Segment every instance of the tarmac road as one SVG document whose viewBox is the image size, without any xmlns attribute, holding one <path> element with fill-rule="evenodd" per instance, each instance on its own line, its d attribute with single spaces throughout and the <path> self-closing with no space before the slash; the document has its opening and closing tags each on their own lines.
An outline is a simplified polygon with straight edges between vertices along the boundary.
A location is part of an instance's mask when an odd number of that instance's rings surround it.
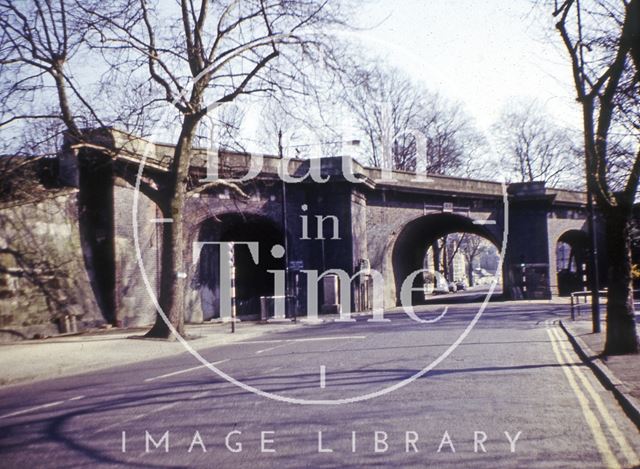
<svg viewBox="0 0 640 469">
<path fill-rule="evenodd" d="M 200 351 L 203 357 L 240 382 L 278 399 L 255 394 L 214 374 L 188 353 L 74 376 L 0 389 L 0 459 L 2 467 L 206 467 L 225 468 L 436 467 L 456 468 L 533 467 L 633 467 L 640 463 L 640 434 L 610 394 L 581 363 L 555 321 L 569 314 L 566 305 L 508 305 L 493 302 L 457 348 L 451 346 L 465 333 L 478 308 L 451 304 L 445 316 L 435 323 L 417 323 L 403 314 L 388 314 L 389 322 L 374 323 L 361 316 L 355 322 L 292 326 L 284 331 Z M 436 360 L 437 365 L 423 376 L 401 385 Z M 434 320 L 439 313 L 419 313 L 422 320 Z M 307 400 L 331 402 L 307 404 Z"/>
</svg>

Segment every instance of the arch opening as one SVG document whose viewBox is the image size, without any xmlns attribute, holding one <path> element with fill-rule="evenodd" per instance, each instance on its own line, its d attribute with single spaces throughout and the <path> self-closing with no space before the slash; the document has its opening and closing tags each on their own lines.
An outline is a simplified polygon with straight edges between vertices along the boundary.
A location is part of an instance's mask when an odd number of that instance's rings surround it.
<svg viewBox="0 0 640 469">
<path fill-rule="evenodd" d="M 588 281 L 587 262 L 588 236 L 586 232 L 581 230 L 571 230 L 562 234 L 558 239 L 556 246 L 556 269 L 558 292 L 559 296 L 567 296 L 574 292 L 587 290 Z"/>
<path fill-rule="evenodd" d="M 260 314 L 260 296 L 274 296 L 274 276 L 269 270 L 284 270 L 285 266 L 284 258 L 274 258 L 270 250 L 276 245 L 284 245 L 284 234 L 278 225 L 268 218 L 262 216 L 237 213 L 229 213 L 203 221 L 199 234 L 199 241 L 228 242 L 258 242 L 258 263 L 253 261 L 248 245 L 235 245 L 234 252 L 236 309 L 238 316 L 255 316 Z M 198 282 L 201 289 L 201 298 L 204 320 L 220 317 L 220 252 L 215 246 L 209 246 L 201 251 L 198 269 Z"/>
<path fill-rule="evenodd" d="M 474 301 L 479 294 L 484 294 L 493 280 L 497 278 L 500 287 L 496 293 L 501 293 L 502 272 L 495 273 L 499 263 L 500 236 L 485 225 L 475 224 L 472 219 L 461 215 L 446 213 L 426 215 L 407 224 L 397 238 L 392 253 L 393 272 L 396 286 L 396 302 L 400 306 L 402 285 L 409 276 L 422 268 L 430 272 L 417 275 L 413 278 L 411 300 L 413 305 L 428 303 L 434 301 L 453 301 L 457 302 Z M 439 295 L 459 292 L 464 289 L 465 295 L 457 294 L 446 298 Z"/>
</svg>

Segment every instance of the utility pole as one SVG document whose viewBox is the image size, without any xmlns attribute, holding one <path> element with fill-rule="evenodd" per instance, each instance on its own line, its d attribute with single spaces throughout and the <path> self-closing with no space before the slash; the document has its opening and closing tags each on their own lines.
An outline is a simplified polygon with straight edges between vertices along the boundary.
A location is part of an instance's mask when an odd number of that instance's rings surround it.
<svg viewBox="0 0 640 469">
<path fill-rule="evenodd" d="M 282 178 L 281 185 L 282 207 L 283 244 L 284 248 L 285 278 L 285 297 L 284 301 L 285 307 L 285 318 L 287 314 L 290 293 L 289 269 L 288 242 L 288 224 L 287 199 L 286 182 Z M 282 141 L 283 136 L 282 129 L 278 129 L 278 155 L 281 160 L 281 164 L 285 164 Z"/>
<path fill-rule="evenodd" d="M 235 257 L 235 247 L 233 242 L 228 243 L 229 257 L 230 278 L 231 286 L 230 284 L 231 292 L 230 290 L 231 304 L 231 333 L 235 333 L 236 325 L 236 318 L 237 314 L 236 307 L 236 280 Z"/>
<path fill-rule="evenodd" d="M 591 186 L 587 179 L 587 199 L 589 239 L 590 247 L 589 251 L 590 275 L 591 302 L 592 312 L 592 327 L 593 333 L 601 333 L 600 318 L 600 309 L 599 294 L 600 286 L 598 260 L 597 237 L 595 229 L 595 214 L 591 191 Z"/>
<path fill-rule="evenodd" d="M 595 229 L 595 214 L 593 200 L 593 187 L 591 174 L 590 161 L 593 156 L 585 153 L 585 161 L 588 219 L 589 239 L 590 247 L 589 251 L 590 279 L 592 315 L 592 327 L 593 333 L 601 333 L 600 320 L 600 309 L 599 294 L 600 286 L 599 275 L 597 241 Z M 582 28 L 581 9 L 580 0 L 576 0 L 576 5 L 577 17 L 576 17 L 579 39 L 580 77 L 583 91 L 586 81 L 584 72 L 583 41 Z M 588 152 L 586 128 L 585 123 L 585 152 Z"/>
</svg>

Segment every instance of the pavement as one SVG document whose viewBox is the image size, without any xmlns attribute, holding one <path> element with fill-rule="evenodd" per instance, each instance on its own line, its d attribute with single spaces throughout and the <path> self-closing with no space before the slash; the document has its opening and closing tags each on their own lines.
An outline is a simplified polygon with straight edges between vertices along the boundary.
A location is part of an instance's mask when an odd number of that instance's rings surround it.
<svg viewBox="0 0 640 469">
<path fill-rule="evenodd" d="M 230 334 L 224 325 L 203 325 L 202 338 L 190 342 L 218 371 L 205 368 L 188 353 L 165 348 L 180 344 L 126 339 L 120 330 L 91 337 L 51 339 L 49 362 L 82 361 L 79 351 L 110 361 L 113 366 L 76 373 L 69 367 L 65 376 L 0 387 L 0 459 L 2 467 L 100 467 L 333 468 L 360 467 L 513 468 L 625 468 L 640 465 L 640 433 L 609 390 L 605 389 L 576 353 L 557 322 L 569 317 L 567 305 L 544 302 L 491 303 L 480 317 L 477 305 L 451 305 L 438 322 L 417 322 L 402 313 L 388 312 L 389 323 L 371 322 L 359 315 L 354 322 L 329 322 L 319 325 L 242 323 L 236 332 L 247 336 L 221 343 Z M 10 368 L 31 367 L 25 348 L 20 362 L 3 362 L 3 374 L 13 376 L 19 371 Z M 439 309 L 419 307 L 415 312 L 422 321 L 428 321 L 440 316 Z M 116 357 L 134 361 L 114 365 Z"/>
<path fill-rule="evenodd" d="M 16 342 L 0 343 L 0 387 L 63 377 L 171 356 L 189 354 L 184 345 L 179 342 L 169 342 L 164 340 L 142 339 L 143 334 L 150 328 L 114 328 L 110 329 L 96 329 L 80 333 Z M 243 341 L 272 333 L 283 332 L 303 325 L 303 322 L 280 322 L 238 321 L 235 333 L 231 333 L 230 324 L 215 321 L 198 324 L 186 324 L 185 337 L 190 337 L 187 343 L 196 351 Z M 552 301 L 503 302 L 502 305 L 565 304 L 565 300 L 557 299 Z M 423 306 L 422 311 L 435 311 L 442 307 L 437 304 Z M 385 312 L 386 315 L 403 314 L 398 307 Z M 322 320 L 329 322 L 335 320 L 338 315 L 323 315 Z M 466 308 L 477 308 L 480 303 L 467 303 Z M 367 313 L 354 313 L 353 317 L 369 316 Z M 479 298 L 487 292 L 473 293 Z"/>
<path fill-rule="evenodd" d="M 148 328 L 134 328 L 122 329 L 114 328 L 107 330 L 94 330 L 82 333 L 0 344 L 0 387 L 14 384 L 44 380 L 72 375 L 188 353 L 183 345 L 176 341 L 141 339 Z M 250 339 L 266 333 L 272 333 L 292 328 L 292 322 L 262 324 L 255 321 L 237 323 L 236 332 L 230 333 L 230 323 L 212 322 L 187 325 L 185 337 L 189 337 L 188 344 L 195 350 L 203 349 Z"/>
<path fill-rule="evenodd" d="M 602 384 L 614 394 L 627 414 L 640 429 L 640 355 L 605 356 L 603 352 L 605 347 L 606 331 L 606 324 L 604 319 L 601 323 L 601 333 L 593 333 L 591 318 L 587 315 L 582 315 L 573 320 L 567 318 L 561 321 L 561 326 L 568 336 L 579 355 L 592 369 Z"/>
</svg>

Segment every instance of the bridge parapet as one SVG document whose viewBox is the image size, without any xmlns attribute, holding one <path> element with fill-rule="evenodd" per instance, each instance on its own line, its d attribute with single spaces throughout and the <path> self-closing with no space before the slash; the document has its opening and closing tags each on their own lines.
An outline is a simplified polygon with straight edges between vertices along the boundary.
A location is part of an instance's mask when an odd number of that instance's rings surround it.
<svg viewBox="0 0 640 469">
<path fill-rule="evenodd" d="M 416 268 L 423 266 L 425 243 L 454 230 L 479 234 L 501 247 L 504 233 L 508 230 L 503 275 L 506 293 L 515 298 L 520 287 L 520 297 L 547 297 L 556 291 L 556 243 L 568 230 L 583 230 L 586 200 L 585 193 L 544 187 L 542 182 L 508 184 L 510 206 L 507 227 L 503 201 L 503 184 L 491 181 L 367 168 L 349 156 L 308 159 L 286 159 L 287 174 L 302 184 L 276 184 L 281 178 L 283 160 L 279 157 L 194 148 L 191 160 L 191 180 L 195 185 L 215 177 L 248 181 L 255 178 L 255 184 L 243 186 L 249 197 L 240 201 L 223 189 L 210 187 L 189 198 L 183 215 L 188 247 L 202 235 L 221 236 L 222 231 L 208 233 L 203 227 L 211 220 L 230 226 L 237 222 L 235 215 L 240 214 L 286 234 L 289 265 L 322 271 L 336 267 L 352 274 L 364 262 L 384 275 L 387 306 L 395 305 L 399 283 L 404 280 L 398 266 L 406 260 L 417 261 Z M 169 144 L 155 143 L 110 129 L 94 131 L 95 141 L 74 146 L 68 142 L 64 156 L 79 180 L 79 163 L 94 159 L 113 163 L 104 165 L 109 170 L 92 175 L 84 171 L 84 193 L 92 196 L 93 210 L 114 219 L 104 223 L 115 237 L 116 257 L 112 262 L 116 273 L 115 302 L 118 308 L 134 311 L 141 308 L 129 298 L 133 291 L 143 291 L 143 285 L 135 275 L 135 266 L 120 261 L 130 249 L 132 227 L 131 210 L 138 165 L 145 160 L 144 177 L 148 187 L 160 187 L 170 169 L 175 147 Z M 211 305 L 215 290 L 199 282 L 200 271 L 194 268 L 190 278 L 189 304 L 199 304 L 202 310 Z M 146 224 L 145 263 L 156 266 L 159 224 Z M 159 213 L 153 199 L 142 190 L 141 221 L 156 220 Z M 115 187 L 98 194 L 94 182 L 111 176 Z M 330 230 L 334 225 L 338 228 L 337 236 Z M 394 258 L 394 251 L 402 253 Z"/>
<path fill-rule="evenodd" d="M 465 195 L 494 199 L 503 197 L 501 182 L 437 175 L 419 175 L 409 172 L 366 167 L 349 156 L 339 157 L 325 157 L 314 159 L 303 159 L 287 158 L 287 169 L 290 176 L 302 182 L 313 182 L 314 177 L 336 182 L 346 181 L 373 189 L 386 189 L 409 193 L 433 193 Z M 254 177 L 264 179 L 280 179 L 279 171 L 282 161 L 278 156 L 212 150 L 205 148 L 194 148 L 191 163 L 191 171 L 201 179 L 207 176 L 235 179 Z M 95 144 L 94 149 L 110 153 L 114 159 L 129 164 L 139 164 L 144 158 L 147 170 L 151 172 L 169 172 L 175 146 L 169 144 L 157 143 L 113 129 L 97 129 L 94 133 Z M 546 198 L 557 205 L 586 206 L 586 194 L 580 191 L 546 188 L 543 182 L 527 183 L 509 183 L 508 195 L 519 199 Z"/>
</svg>

